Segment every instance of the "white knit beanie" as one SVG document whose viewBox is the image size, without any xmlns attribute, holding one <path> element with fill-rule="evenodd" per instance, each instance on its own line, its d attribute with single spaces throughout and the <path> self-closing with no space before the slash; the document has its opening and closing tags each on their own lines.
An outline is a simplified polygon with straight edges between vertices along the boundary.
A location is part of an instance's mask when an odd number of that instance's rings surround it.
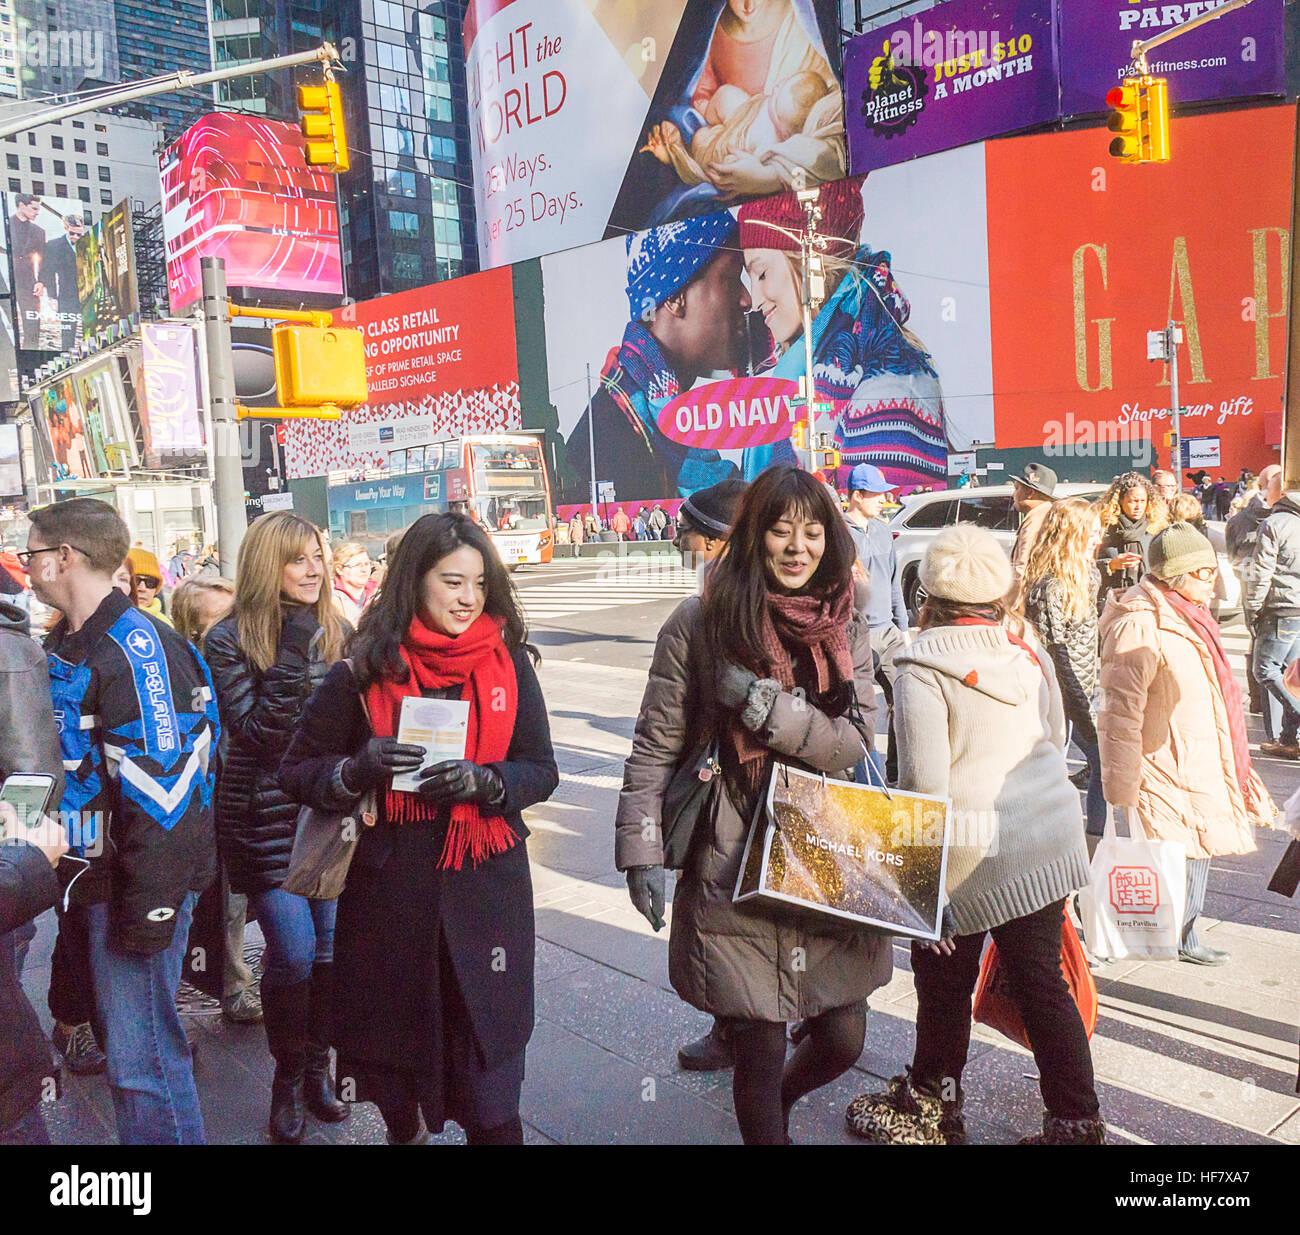
<svg viewBox="0 0 1300 1235">
<path fill-rule="evenodd" d="M 920 582 L 929 594 L 944 600 L 976 604 L 993 602 L 1005 596 L 1012 586 L 1012 573 L 1007 554 L 990 532 L 972 524 L 961 524 L 947 529 L 934 538 L 925 555 L 919 571 Z"/>
</svg>

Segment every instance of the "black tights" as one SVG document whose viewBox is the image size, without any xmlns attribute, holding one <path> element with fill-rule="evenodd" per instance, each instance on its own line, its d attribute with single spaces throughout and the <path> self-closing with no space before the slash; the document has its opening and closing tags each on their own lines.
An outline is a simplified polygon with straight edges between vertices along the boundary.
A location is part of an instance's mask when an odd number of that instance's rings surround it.
<svg viewBox="0 0 1300 1235">
<path fill-rule="evenodd" d="M 790 1111 L 801 1097 L 827 1084 L 848 1070 L 861 1054 L 865 1036 L 866 1004 L 857 1004 L 830 1010 L 805 1022 L 807 1032 L 787 1063 L 785 1023 L 730 1020 L 735 1058 L 733 1093 L 737 1120 L 745 1144 L 786 1144 Z"/>
</svg>

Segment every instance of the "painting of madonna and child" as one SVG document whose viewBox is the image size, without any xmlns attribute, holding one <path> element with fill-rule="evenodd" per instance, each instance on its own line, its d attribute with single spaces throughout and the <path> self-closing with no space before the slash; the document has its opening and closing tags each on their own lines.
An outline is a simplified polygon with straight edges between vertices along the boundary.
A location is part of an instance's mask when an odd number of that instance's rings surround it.
<svg viewBox="0 0 1300 1235">
<path fill-rule="evenodd" d="M 611 214 L 611 233 L 648 228 L 687 216 L 710 212 L 730 203 L 843 177 L 847 171 L 837 4 L 819 0 L 689 0 L 642 125 L 642 134 Z"/>
<path fill-rule="evenodd" d="M 588 501 L 594 454 L 595 479 L 613 484 L 618 501 L 678 499 L 729 477 L 751 479 L 768 466 L 797 462 L 791 431 L 807 414 L 797 401 L 806 366 L 799 247 L 805 211 L 792 190 L 730 208 L 543 258 L 548 371 L 561 432 L 567 440 L 567 476 L 560 502 Z M 872 462 L 903 492 L 946 485 L 948 454 L 993 436 L 987 248 L 983 200 L 983 150 L 977 146 L 822 185 L 818 189 L 825 289 L 810 322 L 817 433 L 828 435 L 841 454 L 840 487 L 854 464 Z M 977 187 L 953 193 L 954 182 Z"/>
</svg>

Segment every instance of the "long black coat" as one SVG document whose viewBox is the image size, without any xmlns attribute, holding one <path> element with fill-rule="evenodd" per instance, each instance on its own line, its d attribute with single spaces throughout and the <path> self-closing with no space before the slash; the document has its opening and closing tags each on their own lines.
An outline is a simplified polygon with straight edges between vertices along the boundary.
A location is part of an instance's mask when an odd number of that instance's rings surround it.
<svg viewBox="0 0 1300 1235">
<path fill-rule="evenodd" d="M 437 870 L 449 814 L 445 808 L 432 823 L 399 826 L 384 819 L 382 792 L 378 824 L 363 829 L 338 909 L 334 949 L 333 1027 L 341 1077 L 374 1069 L 429 1075 L 441 1068 L 444 978 L 439 969 L 442 950 L 450 957 L 483 1068 L 491 1069 L 525 1048 L 534 1024 L 534 911 L 526 846 L 522 842 L 476 868 Z M 280 769 L 280 782 L 289 796 L 322 809 L 347 810 L 356 802 L 343 795 L 335 770 L 372 736 L 349 663 L 336 664 L 307 705 Z M 512 657 L 519 689 L 516 722 L 505 760 L 491 764 L 506 785 L 505 820 L 521 840 L 529 834 L 520 811 L 549 797 L 559 782 L 544 701 L 529 654 L 521 649 Z"/>
<path fill-rule="evenodd" d="M 330 668 L 319 660 L 318 643 L 311 647 L 305 637 L 285 639 L 283 631 L 291 621 L 305 622 L 305 611 L 297 606 L 286 606 L 278 661 L 261 674 L 245 658 L 234 617 L 223 619 L 207 634 L 203 651 L 213 675 L 226 743 L 216 789 L 215 818 L 219 853 L 225 865 L 233 892 L 254 893 L 278 888 L 286 876 L 300 805 L 279 788 L 277 770 L 308 697 Z"/>
<path fill-rule="evenodd" d="M 1150 546 L 1153 535 L 1145 521 L 1127 528 L 1122 520 L 1106 529 L 1097 555 L 1101 576 L 1102 586 L 1098 596 L 1098 612 L 1104 609 L 1109 592 L 1126 590 L 1136 585 L 1146 573 Z M 1136 568 L 1128 567 L 1113 573 L 1106 569 L 1108 560 L 1133 552 L 1141 556 L 1143 565 Z"/>
<path fill-rule="evenodd" d="M 21 987 L 15 969 L 14 932 L 55 904 L 60 888 L 53 868 L 41 851 L 25 843 L 0 844 L 0 1127 L 16 1122 L 40 1101 L 43 1083 L 54 1074 L 48 1042 L 31 1005 Z"/>
</svg>

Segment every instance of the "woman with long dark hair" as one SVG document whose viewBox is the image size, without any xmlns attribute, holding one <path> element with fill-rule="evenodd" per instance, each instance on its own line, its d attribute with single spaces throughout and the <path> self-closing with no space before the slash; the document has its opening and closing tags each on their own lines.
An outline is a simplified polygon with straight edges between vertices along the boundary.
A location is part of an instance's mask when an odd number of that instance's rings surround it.
<svg viewBox="0 0 1300 1235">
<path fill-rule="evenodd" d="M 248 912 L 257 919 L 267 944 L 260 989 L 268 1046 L 275 1061 L 269 1131 L 275 1142 L 296 1143 L 305 1131 L 304 1104 L 318 1120 L 337 1123 L 348 1116 L 347 1105 L 335 1101 L 329 1077 L 329 993 L 335 905 L 332 901 L 299 897 L 282 889 L 294 841 L 299 807 L 277 784 L 278 766 L 308 696 L 338 658 L 349 628 L 334 611 L 321 533 L 314 525 L 288 512 L 272 512 L 253 522 L 240 546 L 233 611 L 209 630 L 203 648 L 214 679 L 225 741 L 216 792 L 215 819 L 219 851 L 233 892 L 248 895 Z"/>
<path fill-rule="evenodd" d="M 462 1125 L 471 1144 L 522 1144 L 519 1104 L 526 1046 L 533 1028 L 533 898 L 521 811 L 549 797 L 558 783 L 546 712 L 519 606 L 507 574 L 486 534 L 465 515 L 430 514 L 409 527 L 390 558 L 385 583 L 362 618 L 347 660 L 337 664 L 310 701 L 280 769 L 281 784 L 292 796 L 323 810 L 350 811 L 368 791 L 376 791 L 375 814 L 363 828 L 338 907 L 333 1028 L 341 1087 L 346 1077 L 354 1099 L 378 1103 L 392 1143 L 420 1142 L 450 1119 Z M 391 776 L 421 769 L 425 749 L 396 741 L 404 699 L 441 697 L 469 703 L 465 756 L 422 769 L 417 793 L 394 789 Z"/>
<path fill-rule="evenodd" d="M 660 823 L 665 790 L 675 768 L 712 738 L 717 740 L 722 779 L 713 809 L 701 815 L 675 894 L 669 948 L 669 978 L 683 1000 L 726 1021 L 735 1053 L 734 1103 L 746 1144 L 787 1144 L 790 1110 L 800 1098 L 843 1074 L 861 1054 L 867 998 L 892 973 L 889 936 L 812 915 L 793 918 L 732 899 L 748 832 L 777 761 L 847 779 L 874 740 L 873 662 L 867 623 L 853 611 L 853 543 L 828 488 L 813 475 L 787 466 L 761 472 L 741 501 L 726 551 L 712 567 L 701 598 L 682 603 L 660 633 L 625 775 L 617 816 L 616 865 L 626 873 L 632 901 L 657 930 L 662 926 L 665 884 Z M 803 1020 L 806 1031 L 787 1065 L 786 1024 Z"/>
</svg>

